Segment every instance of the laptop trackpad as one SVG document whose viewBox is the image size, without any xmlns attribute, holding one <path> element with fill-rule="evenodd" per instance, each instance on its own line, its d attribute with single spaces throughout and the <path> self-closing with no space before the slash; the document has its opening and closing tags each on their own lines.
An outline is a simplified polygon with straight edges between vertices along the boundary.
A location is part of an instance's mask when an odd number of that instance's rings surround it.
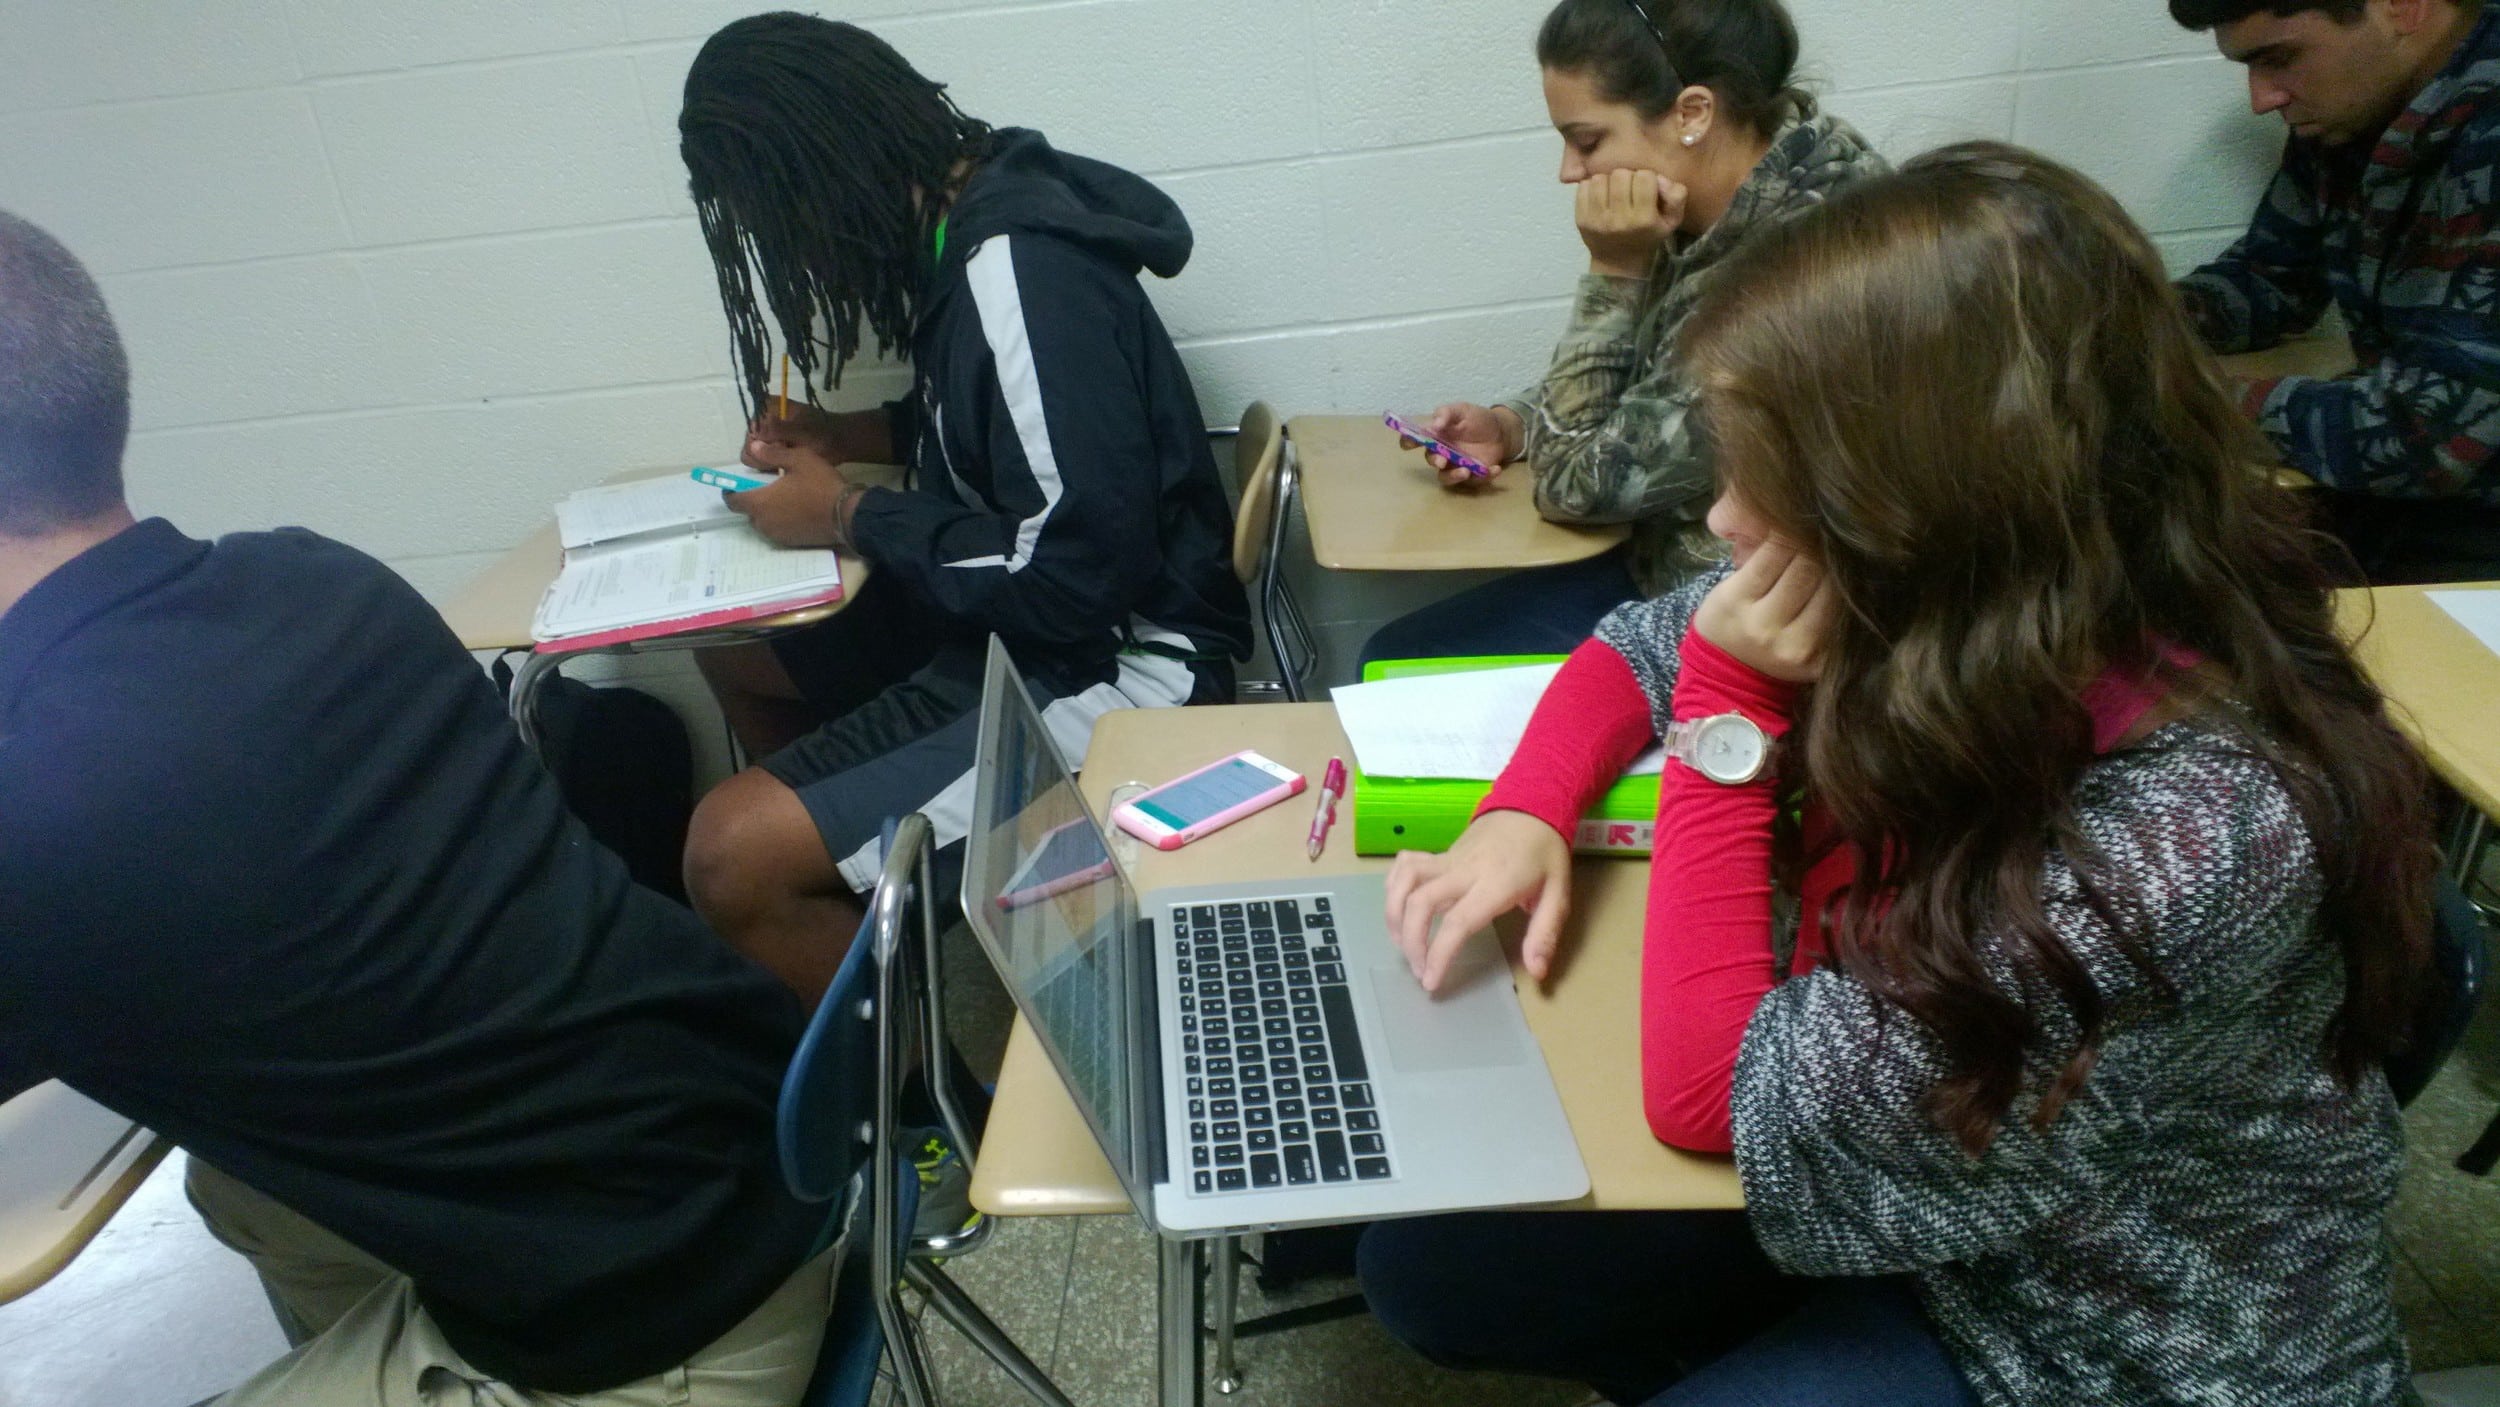
<svg viewBox="0 0 2500 1407">
<path fill-rule="evenodd" d="M 1453 965 L 1439 994 L 1427 993 L 1403 964 L 1374 966 L 1370 984 L 1376 1012 L 1389 1045 L 1388 1062 L 1401 1072 L 1418 1073 L 1514 1065 L 1526 1057 L 1526 1033 L 1509 992 L 1510 974 L 1496 944 L 1472 941 Z"/>
</svg>

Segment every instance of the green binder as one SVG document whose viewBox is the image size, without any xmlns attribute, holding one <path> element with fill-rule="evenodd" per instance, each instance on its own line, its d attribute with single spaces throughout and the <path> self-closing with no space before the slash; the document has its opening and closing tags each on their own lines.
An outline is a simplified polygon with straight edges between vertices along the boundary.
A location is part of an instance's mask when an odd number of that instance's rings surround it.
<svg viewBox="0 0 2500 1407">
<path fill-rule="evenodd" d="M 1402 849 L 1442 852 L 1457 840 L 1492 787 L 1486 780 L 1367 776 L 1357 765 L 1350 770 L 1349 790 L 1353 812 L 1355 853 L 1362 855 L 1392 854 Z M 1651 852 L 1660 781 L 1656 773 L 1619 778 L 1581 820 L 1573 847 L 1583 853 L 1646 854 Z M 1375 661 L 1364 667 L 1364 682 L 1409 677 L 1561 662 L 1559 654 Z"/>
</svg>

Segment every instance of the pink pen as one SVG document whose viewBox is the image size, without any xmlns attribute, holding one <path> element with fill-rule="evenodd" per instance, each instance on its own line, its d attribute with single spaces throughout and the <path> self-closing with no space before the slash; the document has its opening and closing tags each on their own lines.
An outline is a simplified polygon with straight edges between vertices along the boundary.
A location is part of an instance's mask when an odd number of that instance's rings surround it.
<svg viewBox="0 0 2500 1407">
<path fill-rule="evenodd" d="M 1332 757 L 1328 762 L 1318 794 L 1315 814 L 1308 830 L 1306 849 L 1308 858 L 1315 862 L 1320 856 L 1334 819 L 1336 804 L 1344 792 L 1347 775 L 1342 758 Z"/>
</svg>

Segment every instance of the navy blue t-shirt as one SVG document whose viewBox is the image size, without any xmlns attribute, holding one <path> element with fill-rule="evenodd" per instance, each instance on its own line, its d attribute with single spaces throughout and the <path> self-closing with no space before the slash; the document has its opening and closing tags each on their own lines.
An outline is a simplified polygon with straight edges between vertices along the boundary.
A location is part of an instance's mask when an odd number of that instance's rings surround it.
<svg viewBox="0 0 2500 1407">
<path fill-rule="evenodd" d="M 567 811 L 546 771 L 520 746 L 492 688 L 434 611 L 391 571 L 349 548 L 294 529 L 201 543 L 150 519 L 93 548 L 43 580 L 0 620 L 0 1097 L 51 1076 L 163 1134 L 408 1275 L 454 1347 L 486 1373 L 547 1392 L 594 1391 L 671 1367 L 737 1323 L 798 1265 L 826 1214 L 787 1197 L 773 1166 L 772 1117 L 779 1077 L 803 1023 L 795 998 L 680 907 L 638 887 Z"/>
</svg>

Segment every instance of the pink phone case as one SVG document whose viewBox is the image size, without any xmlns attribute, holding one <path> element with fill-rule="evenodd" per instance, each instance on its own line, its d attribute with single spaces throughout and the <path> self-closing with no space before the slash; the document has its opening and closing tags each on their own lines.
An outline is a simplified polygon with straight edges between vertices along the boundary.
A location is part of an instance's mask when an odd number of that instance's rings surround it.
<svg viewBox="0 0 2500 1407">
<path fill-rule="evenodd" d="M 1171 832 L 1160 822 L 1135 811 L 1135 806 L 1199 776 L 1245 758 L 1271 765 L 1281 765 L 1247 748 L 1165 783 L 1114 810 L 1112 820 L 1123 830 L 1161 850 L 1175 850 L 1233 822 L 1304 791 L 1307 779 L 1295 772 L 1272 787 L 1225 810 L 1195 822 L 1179 832 Z"/>
<path fill-rule="evenodd" d="M 1383 420 L 1388 427 L 1428 449 L 1440 453 L 1452 464 L 1479 478 L 1489 477 L 1491 470 L 1483 462 L 1456 450 L 1434 436 L 1399 417 L 1394 413 L 1384 413 Z"/>
</svg>

